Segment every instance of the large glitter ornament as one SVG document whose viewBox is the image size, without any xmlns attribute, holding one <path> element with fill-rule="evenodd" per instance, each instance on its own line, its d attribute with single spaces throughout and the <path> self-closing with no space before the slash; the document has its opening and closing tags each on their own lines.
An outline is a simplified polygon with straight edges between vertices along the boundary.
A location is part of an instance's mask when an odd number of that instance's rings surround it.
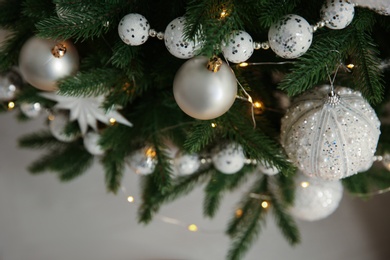
<svg viewBox="0 0 390 260">
<path fill-rule="evenodd" d="M 73 75 L 78 71 L 79 65 L 79 58 L 77 50 L 73 44 L 69 41 L 57 41 L 39 38 L 37 37 L 32 37 L 22 47 L 19 57 L 19 66 L 21 74 L 26 82 L 41 90 L 48 91 L 53 91 L 58 88 L 57 81 L 65 77 Z"/>
<path fill-rule="evenodd" d="M 253 53 L 254 49 L 252 37 L 246 32 L 241 30 L 239 31 L 234 31 L 229 37 L 227 41 L 222 44 L 222 51 L 225 58 L 231 62 L 236 63 L 240 63 L 245 61 L 249 59 Z"/>
<path fill-rule="evenodd" d="M 85 135 L 83 140 L 84 146 L 89 153 L 93 155 L 103 155 L 104 153 L 104 151 L 102 147 L 100 146 L 99 142 L 101 135 L 95 132 L 90 131 L 92 132 L 89 132 Z"/>
<path fill-rule="evenodd" d="M 312 42 L 313 33 L 312 32 L 312 28 L 308 22 L 302 17 L 294 14 L 291 14 L 284 16 L 277 22 L 271 25 L 269 30 L 268 35 L 269 44 L 271 48 L 278 56 L 289 59 L 296 58 L 302 56 L 309 48 Z"/>
<path fill-rule="evenodd" d="M 165 30 L 164 35 L 164 42 L 166 47 L 171 54 L 177 58 L 186 59 L 192 58 L 197 50 L 199 49 L 200 43 L 196 41 L 190 41 L 184 39 L 184 35 L 185 17 L 178 17 L 169 23 Z"/>
<path fill-rule="evenodd" d="M 295 165 L 307 175 L 321 178 L 327 180 L 335 180 L 347 177 L 370 168 L 372 164 L 380 132 L 380 123 L 374 111 L 360 93 L 347 88 L 340 87 L 331 95 L 329 86 L 325 85 L 320 88 L 316 88 L 297 98 L 282 120 L 281 133 L 281 142 L 289 157 Z"/>
<path fill-rule="evenodd" d="M 71 142 L 77 139 L 78 137 L 77 135 L 73 134 L 69 135 L 65 133 L 66 126 L 70 123 L 69 117 L 63 113 L 54 113 L 50 118 L 49 125 L 49 129 L 52 135 L 58 140 L 62 142 Z"/>
<path fill-rule="evenodd" d="M 368 8 L 372 10 L 373 10 L 379 14 L 389 16 L 390 14 L 390 1 L 388 0 L 351 0 L 353 1 L 350 1 L 359 6 Z"/>
<path fill-rule="evenodd" d="M 198 154 L 189 154 L 181 152 L 178 152 L 175 157 L 173 163 L 178 175 L 188 175 L 192 174 L 198 170 L 201 164 Z"/>
<path fill-rule="evenodd" d="M 19 74 L 15 71 L 12 70 L 5 73 L 1 74 L 0 75 L 0 101 L 9 101 L 15 98 L 17 92 L 19 91 L 22 84 L 22 80 Z"/>
<path fill-rule="evenodd" d="M 211 61 L 207 58 L 202 56 L 198 56 L 186 61 L 180 68 L 176 74 L 173 85 L 174 98 L 179 106 L 185 113 L 194 118 L 204 120 L 213 119 L 220 116 L 229 110 L 235 100 L 237 92 L 237 86 L 235 74 L 228 65 L 219 59 Z"/>
<path fill-rule="evenodd" d="M 216 147 L 212 152 L 212 161 L 215 168 L 222 173 L 227 174 L 233 174 L 241 170 L 245 163 L 246 159 L 242 146 L 236 143 L 224 143 L 226 144 L 221 144 Z"/>
<path fill-rule="evenodd" d="M 346 0 L 327 0 L 324 4 L 320 12 L 321 16 L 323 20 L 327 21 L 326 26 L 331 29 L 343 29 L 349 25 L 352 21 L 354 17 L 354 5 Z"/>
<path fill-rule="evenodd" d="M 126 160 L 129 165 L 131 169 L 133 169 L 136 174 L 145 175 L 147 175 L 153 173 L 157 164 L 157 158 L 155 149 L 152 147 L 148 146 L 143 148 L 142 148 L 132 153 Z"/>
<path fill-rule="evenodd" d="M 309 221 L 316 221 L 327 217 L 333 213 L 338 207 L 343 195 L 343 187 L 340 181 L 329 181 L 308 177 L 302 174 L 298 173 L 295 180 L 295 196 L 294 205 L 288 209 L 291 215 L 299 219 Z"/>
<path fill-rule="evenodd" d="M 123 17 L 120 21 L 118 27 L 118 33 L 122 41 L 127 44 L 132 46 L 136 46 L 140 45 L 144 43 L 148 40 L 149 34 L 150 25 L 146 18 L 142 15 L 135 13 L 130 13 Z"/>
<path fill-rule="evenodd" d="M 36 102 L 34 103 L 23 103 L 20 105 L 20 109 L 24 115 L 28 117 L 29 118 L 35 118 L 39 116 L 43 110 L 42 106 L 40 103 Z"/>
</svg>

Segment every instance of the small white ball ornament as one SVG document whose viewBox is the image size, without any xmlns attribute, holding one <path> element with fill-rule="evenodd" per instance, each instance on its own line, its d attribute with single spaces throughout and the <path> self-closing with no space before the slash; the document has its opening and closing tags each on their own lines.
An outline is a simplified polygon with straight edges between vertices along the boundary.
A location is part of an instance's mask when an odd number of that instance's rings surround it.
<svg viewBox="0 0 390 260">
<path fill-rule="evenodd" d="M 40 103 L 36 102 L 34 103 L 23 103 L 20 105 L 20 109 L 24 115 L 28 117 L 29 118 L 35 118 L 39 116 L 43 110 L 43 109 Z"/>
<path fill-rule="evenodd" d="M 104 151 L 100 145 L 99 142 L 101 135 L 95 132 L 88 132 L 84 137 L 83 142 L 86 149 L 90 154 L 99 156 L 104 154 Z"/>
<path fill-rule="evenodd" d="M 171 54 L 177 58 L 186 59 L 192 58 L 197 50 L 199 49 L 200 43 L 196 41 L 189 41 L 184 39 L 184 35 L 185 17 L 178 17 L 169 23 L 167 27 L 164 34 L 164 42 L 166 47 Z"/>
<path fill-rule="evenodd" d="M 180 68 L 176 74 L 174 79 L 173 88 L 174 97 L 178 105 L 185 113 L 194 118 L 204 120 L 209 120 L 220 116 L 229 110 L 235 100 L 237 92 L 237 86 L 235 74 L 227 64 L 218 59 L 219 68 L 216 72 L 208 70 L 209 59 L 205 57 L 199 56 L 186 61 Z"/>
<path fill-rule="evenodd" d="M 254 49 L 252 37 L 248 33 L 244 31 L 238 30 L 240 31 L 234 31 L 229 37 L 228 41 L 222 44 L 222 51 L 225 58 L 231 62 L 236 63 L 240 63 L 245 61 L 249 59 L 253 53 Z"/>
<path fill-rule="evenodd" d="M 228 143 L 219 145 L 213 150 L 212 155 L 212 161 L 215 168 L 222 173 L 227 174 L 233 174 L 241 170 L 245 163 L 246 159 L 242 146 L 238 144 L 234 143 Z"/>
<path fill-rule="evenodd" d="M 360 93 L 347 88 L 337 87 L 334 96 L 330 95 L 330 87 L 325 85 L 320 88 L 316 88 L 297 98 L 282 120 L 281 133 L 281 142 L 290 159 L 304 174 L 328 180 L 338 180 L 366 170 L 371 167 L 380 133 L 380 123 L 374 111 Z"/>
<path fill-rule="evenodd" d="M 142 148 L 132 153 L 126 160 L 129 165 L 131 169 L 133 169 L 136 174 L 144 175 L 148 175 L 154 172 L 157 162 L 156 152 L 154 148 L 149 146 Z"/>
<path fill-rule="evenodd" d="M 127 44 L 127 45 L 136 46 L 140 45 L 144 43 L 148 40 L 149 34 L 150 25 L 146 18 L 142 15 L 135 13 L 130 13 L 123 17 L 120 21 L 118 27 L 118 33 L 123 42 Z"/>
<path fill-rule="evenodd" d="M 327 0 L 324 4 L 320 12 L 321 16 L 323 20 L 327 21 L 326 26 L 331 29 L 343 29 L 349 25 L 352 21 L 354 17 L 354 5 L 346 0 Z"/>
<path fill-rule="evenodd" d="M 352 2 L 355 4 L 356 4 L 361 7 L 365 7 L 370 9 L 378 13 L 379 14 L 389 16 L 390 14 L 390 1 L 388 0 L 354 0 L 350 2 Z"/>
<path fill-rule="evenodd" d="M 308 177 L 300 173 L 298 173 L 295 180 L 295 196 L 294 205 L 289 210 L 292 216 L 302 220 L 311 221 L 319 220 L 327 217 L 333 213 L 338 207 L 343 195 L 343 187 L 340 181 L 326 181 L 314 178 Z"/>
<path fill-rule="evenodd" d="M 49 121 L 49 128 L 52 135 L 58 140 L 62 142 L 71 142 L 77 139 L 79 137 L 76 135 L 69 135 L 65 134 L 65 130 L 66 126 L 70 123 L 68 115 L 67 117 L 64 113 L 56 113 L 53 118 Z"/>
<path fill-rule="evenodd" d="M 312 28 L 308 22 L 302 17 L 294 14 L 290 14 L 285 16 L 284 16 L 277 22 L 271 25 L 269 30 L 268 35 L 269 44 L 272 50 L 279 56 L 283 58 L 290 59 L 296 58 L 302 56 L 309 48 L 311 46 L 313 34 L 312 32 Z"/>
<path fill-rule="evenodd" d="M 22 47 L 19 57 L 19 66 L 21 74 L 25 81 L 26 81 L 33 86 L 38 89 L 46 91 L 54 91 L 58 89 L 57 82 L 60 79 L 74 74 L 78 71 L 79 65 L 79 58 L 77 50 L 73 44 L 69 41 L 57 41 L 39 38 L 37 37 L 32 37 Z"/>
<path fill-rule="evenodd" d="M 178 175 L 189 175 L 195 173 L 199 168 L 201 164 L 198 154 L 190 154 L 179 152 L 178 152 L 174 159 L 173 163 Z"/>
<path fill-rule="evenodd" d="M 15 71 L 11 70 L 6 73 L 2 74 L 0 74 L 0 101 L 9 101 L 15 98 L 17 93 L 20 89 L 22 84 L 22 80 L 19 74 Z"/>
</svg>

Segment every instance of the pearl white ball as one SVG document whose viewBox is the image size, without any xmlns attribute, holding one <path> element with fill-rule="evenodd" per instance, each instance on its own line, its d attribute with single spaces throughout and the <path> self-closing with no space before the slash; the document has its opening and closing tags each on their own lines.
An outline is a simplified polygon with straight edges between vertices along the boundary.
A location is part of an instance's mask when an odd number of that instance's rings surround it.
<svg viewBox="0 0 390 260">
<path fill-rule="evenodd" d="M 380 123 L 375 112 L 359 92 L 340 87 L 335 89 L 340 98 L 338 102 L 332 103 L 328 95 L 330 89 L 328 85 L 316 88 L 302 95 L 296 99 L 282 120 L 281 131 L 281 142 L 287 154 L 291 160 L 304 174 L 321 178 L 327 180 L 338 180 L 366 170 L 371 167 L 380 132 Z"/>
<path fill-rule="evenodd" d="M 84 136 L 83 143 L 84 141 L 84 146 L 89 153 L 93 155 L 103 155 L 105 151 L 102 148 L 99 143 L 100 137 L 101 137 L 100 134 L 99 134 L 95 132 L 89 132 Z"/>
<path fill-rule="evenodd" d="M 140 45 L 144 43 L 148 40 L 149 34 L 150 25 L 146 18 L 140 14 L 134 13 L 130 13 L 123 17 L 120 21 L 118 27 L 118 33 L 123 42 L 127 44 L 132 46 L 136 46 Z"/>
<path fill-rule="evenodd" d="M 245 61 L 249 59 L 253 53 L 254 49 L 252 37 L 248 33 L 244 31 L 238 30 L 240 31 L 234 31 L 229 37 L 227 42 L 222 44 L 222 51 L 225 58 L 231 62 L 236 63 L 240 63 Z"/>
<path fill-rule="evenodd" d="M 326 0 L 320 12 L 322 20 L 330 21 L 325 25 L 331 29 L 342 29 L 348 26 L 352 21 L 354 17 L 354 5 L 346 0 Z"/>
<path fill-rule="evenodd" d="M 200 46 L 199 42 L 195 41 L 189 41 L 184 39 L 184 35 L 185 17 L 178 17 L 169 23 L 165 30 L 164 37 L 164 42 L 166 47 L 171 54 L 177 58 L 186 59 L 192 58 L 197 50 L 198 50 Z"/>
<path fill-rule="evenodd" d="M 225 144 L 222 144 L 218 146 L 213 150 L 212 155 L 212 161 L 215 168 L 222 173 L 227 174 L 233 174 L 241 170 L 245 163 L 246 159 L 242 146 L 238 144 L 234 143 L 229 143 Z"/>
<path fill-rule="evenodd" d="M 295 180 L 295 196 L 294 205 L 288 209 L 291 215 L 299 219 L 309 221 L 316 221 L 327 217 L 333 213 L 338 207 L 343 195 L 343 187 L 340 181 L 329 181 L 308 177 L 302 174 L 298 173 Z"/>
<path fill-rule="evenodd" d="M 79 137 L 76 135 L 69 135 L 65 134 L 65 129 L 66 127 L 69 123 L 69 117 L 62 113 L 58 113 L 54 115 L 54 119 L 49 121 L 49 129 L 52 135 L 58 140 L 64 142 L 71 142 L 77 139 Z"/>
<path fill-rule="evenodd" d="M 176 74 L 173 85 L 173 89 L 174 97 L 178 105 L 185 113 L 194 118 L 204 120 L 213 119 L 220 116 L 229 110 L 235 100 L 237 92 L 237 86 L 235 74 L 226 63 L 223 63 L 218 72 L 211 72 L 206 67 L 209 59 L 205 57 L 199 56 L 186 61 L 180 68 Z"/>
<path fill-rule="evenodd" d="M 157 160 L 156 153 L 153 147 L 145 147 L 143 148 L 138 150 L 132 153 L 126 160 L 128 164 L 129 164 L 131 169 L 133 169 L 136 174 L 144 175 L 148 175 L 154 172 L 155 168 L 157 164 Z"/>
<path fill-rule="evenodd" d="M 310 25 L 303 17 L 294 14 L 290 14 L 283 17 L 277 22 L 271 25 L 269 30 L 268 35 L 269 44 L 272 50 L 279 56 L 287 59 L 291 59 L 299 57 L 303 55 L 309 48 L 311 46 L 313 34 L 312 33 L 312 29 Z"/>
<path fill-rule="evenodd" d="M 42 111 L 42 107 L 40 103 L 36 102 L 37 103 L 23 103 L 20 105 L 20 109 L 24 115 L 28 117 L 29 118 L 34 118 L 38 117 L 41 113 Z"/>
<path fill-rule="evenodd" d="M 198 154 L 188 154 L 180 152 L 178 152 L 174 159 L 174 166 L 176 170 L 179 175 L 189 175 L 195 173 L 199 168 L 201 164 Z"/>
<path fill-rule="evenodd" d="M 73 44 L 69 41 L 57 41 L 32 37 L 24 44 L 19 55 L 19 66 L 21 74 L 25 81 L 26 81 L 33 86 L 38 89 L 46 91 L 54 91 L 58 89 L 57 82 L 58 80 L 76 73 L 79 67 L 79 58 L 77 50 Z M 54 48 L 59 45 L 65 46 L 66 51 L 62 57 L 56 57 L 52 52 Z"/>
</svg>

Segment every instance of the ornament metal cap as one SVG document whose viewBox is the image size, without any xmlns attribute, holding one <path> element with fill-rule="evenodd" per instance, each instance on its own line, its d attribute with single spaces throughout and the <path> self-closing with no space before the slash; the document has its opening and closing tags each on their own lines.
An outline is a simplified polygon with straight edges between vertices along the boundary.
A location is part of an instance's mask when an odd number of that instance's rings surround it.
<svg viewBox="0 0 390 260">
<path fill-rule="evenodd" d="M 63 57 L 66 53 L 67 49 L 65 45 L 61 43 L 56 44 L 52 49 L 51 52 L 54 57 L 59 58 Z"/>
<path fill-rule="evenodd" d="M 340 101 L 340 96 L 336 93 L 335 92 L 332 86 L 332 89 L 328 95 L 326 102 L 329 105 L 333 106 L 337 105 Z"/>
<path fill-rule="evenodd" d="M 214 72 L 218 72 L 223 63 L 222 64 L 222 60 L 219 57 L 215 56 L 213 56 L 209 61 L 207 65 L 207 69 L 210 71 Z"/>
</svg>

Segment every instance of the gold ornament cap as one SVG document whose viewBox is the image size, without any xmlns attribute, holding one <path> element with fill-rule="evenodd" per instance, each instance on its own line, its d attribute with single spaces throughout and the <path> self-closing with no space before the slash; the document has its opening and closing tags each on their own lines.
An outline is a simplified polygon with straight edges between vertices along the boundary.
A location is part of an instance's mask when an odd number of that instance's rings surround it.
<svg viewBox="0 0 390 260">
<path fill-rule="evenodd" d="M 61 43 L 56 44 L 52 49 L 51 52 L 54 57 L 58 58 L 62 58 L 66 53 L 67 49 L 65 45 Z"/>
<path fill-rule="evenodd" d="M 222 64 L 222 60 L 219 57 L 215 56 L 213 57 L 212 57 L 209 61 L 207 65 L 207 69 L 210 71 L 214 72 L 218 72 L 223 63 Z"/>
</svg>

